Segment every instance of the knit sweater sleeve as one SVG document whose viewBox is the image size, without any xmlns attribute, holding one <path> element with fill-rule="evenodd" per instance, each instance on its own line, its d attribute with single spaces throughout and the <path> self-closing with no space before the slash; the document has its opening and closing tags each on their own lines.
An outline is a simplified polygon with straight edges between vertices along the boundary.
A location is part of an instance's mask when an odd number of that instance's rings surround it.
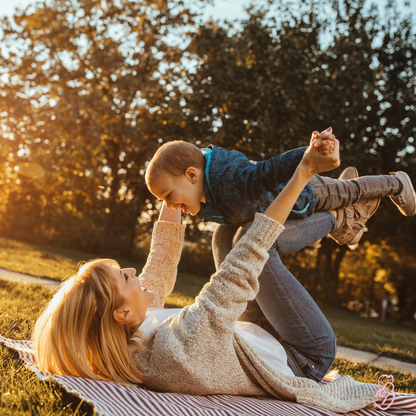
<svg viewBox="0 0 416 416">
<path fill-rule="evenodd" d="M 180 224 L 163 221 L 158 221 L 155 224 L 152 236 L 151 248 L 145 265 L 139 278 L 147 289 L 155 293 L 155 298 L 150 306 L 151 307 L 163 308 L 166 297 L 172 292 L 176 281 L 177 273 L 177 268 L 181 255 L 184 237 L 185 226 Z"/>
<path fill-rule="evenodd" d="M 262 214 L 257 213 L 254 222 L 248 231 L 230 252 L 215 274 L 211 277 L 210 282 L 205 285 L 195 300 L 195 304 L 183 309 L 181 330 L 186 332 L 184 336 L 190 337 L 194 331 L 198 332 L 197 327 L 202 331 L 205 325 L 228 331 L 234 331 L 235 323 L 246 307 L 247 301 L 254 299 L 259 289 L 258 277 L 262 270 L 269 256 L 267 251 L 284 228 L 281 224 Z"/>
</svg>

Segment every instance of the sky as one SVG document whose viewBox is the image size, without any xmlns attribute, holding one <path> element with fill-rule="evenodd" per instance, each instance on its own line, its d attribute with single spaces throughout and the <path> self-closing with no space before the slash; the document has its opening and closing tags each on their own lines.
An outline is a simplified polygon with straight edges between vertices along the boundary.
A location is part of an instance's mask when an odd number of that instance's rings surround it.
<svg viewBox="0 0 416 416">
<path fill-rule="evenodd" d="M 238 18 L 242 18 L 245 16 L 244 7 L 248 6 L 251 0 L 215 0 L 214 6 L 207 6 L 204 15 L 208 17 L 211 16 L 215 19 L 223 19 L 232 20 Z M 12 15 L 16 7 L 20 7 L 23 8 L 35 1 L 31 0 L 0 0 L 0 15 Z M 409 3 L 412 7 L 412 9 L 416 11 L 416 0 L 398 0 L 400 10 L 405 2 Z M 252 0 L 252 3 L 265 3 L 265 0 Z M 376 3 L 385 3 L 387 0 L 377 0 Z"/>
<path fill-rule="evenodd" d="M 247 16 L 243 9 L 251 4 L 266 4 L 267 0 L 214 0 L 214 4 L 205 8 L 202 19 L 211 17 L 215 20 L 227 20 L 242 19 Z M 34 0 L 0 0 L 0 16 L 5 15 L 11 16 L 13 13 L 16 7 L 24 8 L 28 5 L 35 2 Z M 416 0 L 396 0 L 398 5 L 399 11 L 406 13 L 409 9 L 403 5 L 407 4 L 410 5 L 410 9 L 416 13 Z M 375 3 L 381 7 L 386 4 L 388 0 L 368 0 L 367 4 Z"/>
<path fill-rule="evenodd" d="M 245 16 L 243 6 L 248 5 L 250 1 L 246 0 L 216 0 L 214 6 L 208 6 L 205 13 L 207 16 L 211 16 L 215 19 L 222 19 L 224 18 L 230 20 L 237 18 L 241 18 Z M 16 7 L 19 6 L 23 8 L 30 4 L 34 2 L 33 0 L 0 0 L 0 15 L 12 15 Z M 256 0 L 256 2 L 262 2 L 262 0 Z"/>
</svg>

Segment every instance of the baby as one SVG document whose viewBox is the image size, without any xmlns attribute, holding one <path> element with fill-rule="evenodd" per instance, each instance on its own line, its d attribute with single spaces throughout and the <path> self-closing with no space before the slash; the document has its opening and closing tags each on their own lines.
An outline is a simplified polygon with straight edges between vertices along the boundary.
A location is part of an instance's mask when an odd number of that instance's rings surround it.
<svg viewBox="0 0 416 416">
<path fill-rule="evenodd" d="M 193 144 L 182 141 L 172 141 L 161 146 L 151 160 L 146 173 L 146 184 L 153 195 L 166 202 L 167 206 L 194 215 L 203 215 L 203 220 L 223 224 L 240 225 L 253 220 L 256 212 L 264 212 L 289 181 L 306 151 L 306 147 L 292 150 L 265 161 L 255 162 L 251 161 L 241 152 L 228 150 L 211 145 L 205 149 L 200 149 Z M 337 210 L 338 229 L 329 235 L 340 244 L 357 244 L 366 229 L 365 224 L 378 207 L 381 197 L 389 196 L 404 216 L 410 216 L 416 214 L 416 196 L 413 185 L 408 175 L 402 171 L 385 175 L 367 176 L 359 178 L 355 168 L 348 168 L 341 176 L 342 180 L 315 175 L 301 193 L 292 210 L 290 218 L 306 218 L 316 211 L 329 210 Z M 310 146 L 318 147 L 321 154 L 326 155 L 331 154 L 336 139 L 330 128 L 320 134 L 316 132 L 312 134 Z"/>
</svg>

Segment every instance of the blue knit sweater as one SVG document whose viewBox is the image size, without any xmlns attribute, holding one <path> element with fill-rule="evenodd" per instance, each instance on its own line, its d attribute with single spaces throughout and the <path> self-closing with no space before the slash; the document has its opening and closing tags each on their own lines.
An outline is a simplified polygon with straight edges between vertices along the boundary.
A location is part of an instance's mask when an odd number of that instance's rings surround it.
<svg viewBox="0 0 416 416">
<path fill-rule="evenodd" d="M 232 151 L 211 145 L 206 149 L 202 149 L 206 160 L 204 179 L 204 186 L 206 202 L 200 212 L 206 222 L 210 221 L 222 224 L 229 224 L 240 225 L 247 222 L 253 221 L 256 212 L 264 212 L 286 185 L 294 173 L 304 154 L 306 147 L 292 150 L 265 161 L 255 162 L 251 161 L 242 153 L 238 151 Z M 296 202 L 289 218 L 307 218 L 313 213 L 317 202 L 312 185 L 308 184 L 303 190 Z"/>
</svg>

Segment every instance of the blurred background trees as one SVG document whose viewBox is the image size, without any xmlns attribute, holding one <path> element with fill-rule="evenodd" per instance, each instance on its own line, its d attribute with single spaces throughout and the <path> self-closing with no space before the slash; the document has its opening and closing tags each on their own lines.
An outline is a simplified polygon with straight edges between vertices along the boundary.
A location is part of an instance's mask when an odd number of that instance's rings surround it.
<svg viewBox="0 0 416 416">
<path fill-rule="evenodd" d="M 170 97 L 175 96 L 183 70 L 179 65 L 184 51 L 167 41 L 170 33 L 175 32 L 180 40 L 192 25 L 192 14 L 178 2 L 170 7 L 165 1 L 149 1 L 129 2 L 80 0 L 76 1 L 57 0 L 46 4 L 40 3 L 30 7 L 11 21 L 2 19 L 3 55 L 1 59 L 3 128 L 2 157 L 9 172 L 9 195 L 3 218 L 4 234 L 22 239 L 32 239 L 98 250 L 103 248 L 131 253 L 136 220 L 145 206 L 148 195 L 143 182 L 144 164 L 155 150 L 161 137 L 175 138 L 175 130 L 167 127 L 167 119 L 180 120 L 180 108 L 170 106 Z M 27 161 L 33 162 L 45 168 L 45 174 L 41 179 L 21 174 L 20 164 Z"/>
<path fill-rule="evenodd" d="M 0 144 L 0 231 L 2 236 L 81 249 L 118 257 L 145 257 L 152 223 L 157 215 L 157 202 L 147 191 L 143 178 L 147 163 L 161 142 L 183 139 L 203 147 L 211 143 L 243 152 L 257 161 L 308 143 L 311 132 L 332 126 L 341 143 L 342 167 L 328 174 L 336 178 L 347 165 L 356 166 L 361 176 L 405 169 L 416 184 L 415 136 L 416 132 L 416 42 L 411 13 L 399 13 L 395 2 L 388 2 L 382 10 L 364 0 L 342 1 L 269 1 L 268 8 L 250 7 L 244 22 L 209 22 L 199 25 L 193 11 L 210 1 L 194 1 L 193 6 L 180 1 L 55 0 L 36 4 L 1 21 L 0 92 L 1 131 Z M 325 238 L 319 250 L 305 250 L 285 259 L 294 274 L 318 299 L 368 315 L 380 312 L 382 298 L 393 299 L 387 314 L 397 319 L 410 319 L 415 311 L 416 220 L 402 217 L 390 201 L 384 199 L 359 247 L 352 251 Z M 187 252 L 181 268 L 209 275 L 213 269 L 209 230 L 201 226 L 199 218 L 188 217 Z"/>
</svg>

